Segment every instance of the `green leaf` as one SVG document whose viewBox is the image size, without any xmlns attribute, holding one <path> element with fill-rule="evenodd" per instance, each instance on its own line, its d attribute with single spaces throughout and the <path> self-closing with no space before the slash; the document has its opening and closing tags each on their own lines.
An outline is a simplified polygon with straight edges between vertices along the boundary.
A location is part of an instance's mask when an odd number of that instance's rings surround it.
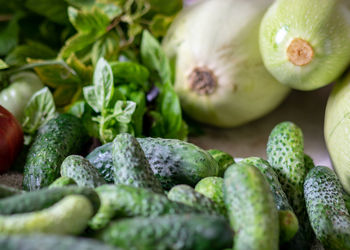
<svg viewBox="0 0 350 250">
<path fill-rule="evenodd" d="M 160 13 L 166 15 L 172 15 L 181 10 L 183 4 L 183 0 L 173 0 L 169 1 L 159 0 L 149 0 L 149 2 L 151 5 L 151 11 L 156 13 Z"/>
<path fill-rule="evenodd" d="M 52 59 L 56 57 L 57 53 L 53 50 L 47 46 L 41 43 L 32 41 L 27 44 L 18 46 L 7 55 L 5 61 L 10 65 L 22 65 L 26 63 L 26 59 L 28 58 L 37 59 Z"/>
<path fill-rule="evenodd" d="M 71 54 L 71 56 L 66 61 L 69 67 L 73 69 L 77 74 L 83 83 L 91 83 L 92 81 L 93 72 L 93 68 L 91 65 L 87 66 L 76 57 L 75 54 Z"/>
<path fill-rule="evenodd" d="M 136 103 L 131 101 L 120 101 L 120 100 L 116 102 L 113 115 L 114 114 L 115 115 L 118 122 L 125 123 L 130 123 L 132 119 L 133 114 L 135 111 L 136 107 Z"/>
<path fill-rule="evenodd" d="M 68 13 L 69 19 L 71 23 L 79 33 L 87 33 L 96 32 L 102 34 L 106 32 L 106 28 L 107 28 L 110 22 L 109 18 L 107 15 L 97 8 L 92 8 L 92 10 L 87 11 L 77 10 L 76 8 L 70 7 L 68 9 Z"/>
<path fill-rule="evenodd" d="M 95 3 L 96 5 L 95 0 L 65 0 L 69 5 L 79 8 L 88 8 L 92 7 Z"/>
<path fill-rule="evenodd" d="M 0 59 L 0 70 L 3 69 L 5 69 L 9 67 L 4 61 Z"/>
<path fill-rule="evenodd" d="M 94 6 L 96 6 L 104 12 L 109 18 L 109 20 L 112 20 L 116 18 L 122 14 L 123 13 L 123 9 L 119 6 L 113 3 L 98 3 Z"/>
<path fill-rule="evenodd" d="M 76 102 L 70 106 L 67 112 L 68 113 L 73 115 L 79 118 L 82 118 L 85 112 L 85 106 L 86 102 L 84 101 L 78 101 Z"/>
<path fill-rule="evenodd" d="M 45 17 L 54 22 L 61 24 L 67 24 L 68 22 L 67 10 L 68 4 L 63 0 L 27 0 L 25 4 L 26 7 L 36 13 Z"/>
<path fill-rule="evenodd" d="M 92 44 L 104 34 L 100 32 L 92 32 L 90 33 L 78 33 L 68 39 L 65 43 L 60 52 L 58 57 L 61 58 L 65 59 L 69 57 L 72 53 L 76 53 L 86 48 Z"/>
<path fill-rule="evenodd" d="M 24 111 L 24 118 L 22 124 L 23 131 L 26 133 L 33 134 L 37 131 L 37 129 L 55 116 L 56 110 L 54 100 L 52 95 L 49 89 L 45 87 L 34 94 L 31 98 L 26 107 Z"/>
<path fill-rule="evenodd" d="M 142 61 L 150 70 L 154 70 L 158 72 L 160 78 L 163 83 L 170 82 L 172 78 L 171 74 L 171 70 L 169 61 L 161 47 L 158 41 L 146 30 L 143 33 L 141 45 L 141 55 Z"/>
<path fill-rule="evenodd" d="M 135 131 L 135 135 L 138 136 L 142 136 L 143 124 L 143 122 L 144 116 L 147 110 L 146 103 L 146 97 L 144 92 L 142 91 L 138 91 L 136 92 L 132 92 L 130 96 L 130 100 L 136 103 L 136 108 L 133 115 L 132 119 L 133 125 Z"/>
<path fill-rule="evenodd" d="M 150 24 L 150 29 L 153 35 L 158 38 L 160 37 L 164 37 L 166 34 L 168 29 L 174 18 L 174 16 L 167 16 L 161 15 L 158 15 L 154 16 Z"/>
<path fill-rule="evenodd" d="M 19 28 L 18 21 L 19 17 L 18 16 L 14 16 L 7 25 L 3 28 L 2 29 L 0 25 L 0 56 L 2 56 L 6 55 L 17 45 L 18 41 Z"/>
<path fill-rule="evenodd" d="M 93 83 L 95 88 L 95 92 L 98 106 L 102 112 L 109 107 L 111 101 L 114 93 L 114 87 L 113 74 L 110 66 L 107 61 L 103 58 L 100 58 L 96 66 L 93 77 Z"/>
<path fill-rule="evenodd" d="M 109 61 L 118 59 L 119 49 L 119 37 L 116 32 L 112 31 L 111 31 L 105 35 L 98 40 L 98 41 L 94 43 L 92 50 L 91 58 L 93 65 L 96 65 L 98 59 L 102 57 Z"/>
<path fill-rule="evenodd" d="M 149 88 L 148 84 L 149 72 L 147 68 L 137 63 L 131 62 L 111 62 L 110 64 L 112 69 L 113 75 L 116 82 L 121 83 L 135 83 L 140 85 L 143 89 L 147 91 Z"/>
<path fill-rule="evenodd" d="M 98 103 L 95 91 L 95 87 L 93 86 L 88 86 L 83 88 L 83 92 L 85 100 L 94 111 L 98 113 L 101 112 L 101 108 Z"/>
</svg>

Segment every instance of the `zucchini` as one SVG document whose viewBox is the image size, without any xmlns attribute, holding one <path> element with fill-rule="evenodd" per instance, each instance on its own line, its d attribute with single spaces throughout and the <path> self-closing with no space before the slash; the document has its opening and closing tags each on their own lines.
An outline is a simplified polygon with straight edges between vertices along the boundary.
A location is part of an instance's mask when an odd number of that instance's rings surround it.
<svg viewBox="0 0 350 250">
<path fill-rule="evenodd" d="M 131 249 L 146 250 L 150 249 L 154 250 L 169 249 L 195 250 L 203 249 L 220 250 L 228 247 L 232 247 L 232 241 L 233 233 L 230 229 L 229 225 L 224 218 L 205 215 L 198 215 L 189 214 L 185 215 L 169 215 L 152 218 L 137 217 L 129 219 L 123 219 L 111 224 L 97 235 L 97 238 L 104 242 L 127 250 Z"/>
<path fill-rule="evenodd" d="M 69 195 L 58 202 L 51 207 L 38 211 L 23 214 L 5 215 L 0 215 L 0 234 L 28 234 L 40 232 L 40 233 L 65 234 L 78 234 L 83 232 L 87 225 L 88 221 L 93 216 L 93 208 L 90 201 L 85 196 L 79 195 Z"/>
<path fill-rule="evenodd" d="M 273 196 L 268 183 L 265 178 L 257 168 L 247 164 L 244 163 L 240 164 L 234 164 L 226 170 L 224 178 L 224 187 L 223 187 L 225 203 L 227 207 L 231 225 L 235 233 L 234 240 L 234 249 L 237 250 L 255 249 L 260 250 L 275 250 L 279 249 L 279 226 L 278 215 Z"/>
<path fill-rule="evenodd" d="M 118 250 L 113 247 L 91 239 L 74 237 L 68 236 L 54 235 L 37 234 L 33 235 L 0 235 L 0 249 L 3 250 L 74 250 Z"/>
<path fill-rule="evenodd" d="M 186 205 L 169 200 L 166 196 L 153 192 L 149 189 L 137 188 L 125 185 L 114 185 L 110 184 L 101 186 L 96 189 L 101 201 L 101 205 L 96 215 L 92 219 L 89 224 L 91 228 L 96 230 L 105 227 L 112 219 L 124 217 L 142 216 L 147 217 L 155 217 L 160 215 L 171 214 L 192 213 L 196 213 L 197 210 Z"/>
<path fill-rule="evenodd" d="M 59 187 L 47 189 L 47 188 L 31 192 L 28 192 L 6 198 L 0 200 L 0 215 L 7 215 L 21 213 L 26 213 L 41 210 L 49 207 L 61 200 L 63 198 L 69 195 L 83 195 L 90 200 L 96 213 L 100 205 L 100 201 L 98 196 L 96 192 L 92 189 L 83 187 L 71 186 L 67 186 L 65 187 Z"/>
<path fill-rule="evenodd" d="M 39 133 L 29 150 L 24 168 L 23 188 L 30 191 L 40 189 L 49 185 L 56 179 L 59 177 L 60 167 L 64 159 L 69 155 L 79 153 L 87 140 L 88 136 L 82 122 L 75 116 L 67 114 L 61 114 L 57 117 L 52 119 L 40 129 Z"/>
<path fill-rule="evenodd" d="M 163 190 L 161 185 L 157 178 L 155 177 L 143 151 L 137 140 L 131 135 L 126 133 L 117 135 L 113 142 L 112 154 L 114 166 L 114 182 L 117 184 L 124 184 L 144 188 L 148 188 L 154 191 L 154 192 L 163 193 Z"/>
<path fill-rule="evenodd" d="M 216 215 L 220 215 L 222 213 L 221 212 L 218 205 L 213 201 L 209 198 L 201 194 L 196 191 L 191 187 L 187 185 L 181 184 L 183 185 L 177 185 L 172 188 L 168 193 L 168 198 L 173 201 L 177 202 L 182 203 L 191 207 L 193 207 L 204 213 Z"/>
<path fill-rule="evenodd" d="M 251 165 L 255 167 L 263 174 L 269 185 L 274 198 L 275 204 L 278 211 L 279 219 L 280 239 L 281 244 L 290 240 L 294 237 L 298 230 L 299 226 L 298 220 L 292 208 L 289 203 L 286 195 L 283 190 L 276 174 L 272 168 L 267 161 L 261 158 L 257 157 L 250 157 L 242 160 L 239 164 L 244 163 Z"/>
<path fill-rule="evenodd" d="M 321 166 L 317 166 L 310 171 L 306 178 L 304 185 L 306 205 L 311 224 L 318 240 L 328 249 L 341 250 L 346 249 L 350 249 L 350 215 L 345 203 L 341 184 L 335 173 L 329 168 Z"/>
<path fill-rule="evenodd" d="M 79 186 L 89 187 L 93 188 L 101 185 L 106 184 L 105 180 L 101 177 L 99 173 L 91 163 L 83 157 L 78 155 L 69 155 L 63 162 L 61 166 L 61 176 L 66 177 L 72 178 L 76 183 Z"/>
</svg>

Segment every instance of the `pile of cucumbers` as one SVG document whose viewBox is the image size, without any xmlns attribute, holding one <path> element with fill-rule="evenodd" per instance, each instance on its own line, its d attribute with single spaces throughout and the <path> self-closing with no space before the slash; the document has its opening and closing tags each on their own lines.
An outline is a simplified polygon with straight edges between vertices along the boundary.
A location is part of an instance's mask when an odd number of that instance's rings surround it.
<svg viewBox="0 0 350 250">
<path fill-rule="evenodd" d="M 232 156 L 219 150 L 204 150 L 190 143 L 172 139 L 148 138 L 136 138 L 129 134 L 120 134 L 110 143 L 98 147 L 85 157 L 80 156 L 87 137 L 79 119 L 62 113 L 42 127 L 29 151 L 24 169 L 23 191 L 0 185 L 0 250 L 43 249 L 160 249 L 223 249 L 232 248 L 238 250 L 309 249 L 317 238 L 326 249 L 350 249 L 350 196 L 344 192 L 335 173 L 327 167 L 315 166 L 311 158 L 304 153 L 303 136 L 301 129 L 291 122 L 282 122 L 273 129 L 267 142 L 267 160 L 257 157 L 249 157 L 236 162 Z"/>
</svg>

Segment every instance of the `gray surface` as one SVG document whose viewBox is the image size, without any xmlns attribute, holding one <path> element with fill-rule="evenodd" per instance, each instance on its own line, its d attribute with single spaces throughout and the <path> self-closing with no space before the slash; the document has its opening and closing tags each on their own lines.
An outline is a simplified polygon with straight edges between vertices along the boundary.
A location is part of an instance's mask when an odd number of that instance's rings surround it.
<svg viewBox="0 0 350 250">
<path fill-rule="evenodd" d="M 292 121 L 301 127 L 304 133 L 305 152 L 313 158 L 316 164 L 331 167 L 331 162 L 324 142 L 323 131 L 324 114 L 328 96 L 331 90 L 332 86 L 327 87 L 314 91 L 307 92 L 293 91 L 279 107 L 271 113 L 260 119 L 237 128 L 229 129 L 220 129 L 209 127 L 204 127 L 205 135 L 190 138 L 190 141 L 206 149 L 214 148 L 223 150 L 231 154 L 235 157 L 239 157 L 258 156 L 266 158 L 265 152 L 268 135 L 276 124 L 283 121 Z"/>
</svg>

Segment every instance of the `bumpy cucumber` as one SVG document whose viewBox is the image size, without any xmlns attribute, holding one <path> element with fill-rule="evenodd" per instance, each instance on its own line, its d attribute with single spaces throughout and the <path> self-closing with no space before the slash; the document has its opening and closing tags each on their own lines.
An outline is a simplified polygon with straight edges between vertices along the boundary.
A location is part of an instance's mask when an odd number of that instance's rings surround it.
<svg viewBox="0 0 350 250">
<path fill-rule="evenodd" d="M 274 198 L 275 203 L 279 214 L 280 240 L 281 243 L 286 242 L 293 238 L 297 232 L 299 227 L 298 220 L 292 208 L 289 203 L 286 195 L 284 192 L 276 174 L 270 165 L 267 161 L 261 158 L 257 157 L 250 157 L 242 160 L 240 163 L 245 163 L 253 166 L 260 170 L 266 179 L 269 185 Z"/>
<path fill-rule="evenodd" d="M 346 206 L 348 211 L 350 212 L 350 195 L 348 195 L 344 190 L 343 192 L 343 196 L 345 203 Z"/>
<path fill-rule="evenodd" d="M 149 217 L 155 217 L 161 215 L 170 214 L 193 213 L 198 212 L 194 208 L 169 200 L 166 196 L 153 192 L 149 189 L 137 188 L 131 186 L 121 185 L 114 185 L 110 184 L 101 186 L 96 189 L 101 201 L 101 205 L 96 215 L 92 219 L 89 224 L 91 228 L 96 230 L 105 227 L 112 219 L 124 217 L 142 216 Z"/>
<path fill-rule="evenodd" d="M 26 159 L 26 163 L 24 169 L 24 174 L 23 185 L 26 190 L 36 190 L 47 186 L 59 177 L 60 166 L 64 159 L 69 155 L 79 153 L 87 139 L 87 134 L 81 121 L 73 115 L 65 114 L 61 114 L 57 117 L 52 119 L 45 125 L 41 129 L 33 144 L 30 148 Z"/>
<path fill-rule="evenodd" d="M 220 177 L 224 176 L 224 173 L 228 167 L 234 163 L 235 163 L 234 158 L 229 154 L 220 150 L 214 149 L 210 149 L 212 150 L 208 150 L 208 152 L 215 160 L 218 164 L 219 168 L 219 175 Z"/>
<path fill-rule="evenodd" d="M 182 203 L 189 206 L 193 207 L 204 213 L 216 215 L 220 215 L 221 211 L 218 205 L 213 201 L 209 198 L 201 194 L 196 191 L 190 186 L 182 184 L 183 185 L 177 185 L 175 186 L 169 191 L 168 196 L 169 199 L 176 202 Z"/>
<path fill-rule="evenodd" d="M 0 184 L 0 198 L 3 198 L 19 194 L 23 193 L 25 191 L 20 190 L 4 185 Z"/>
<path fill-rule="evenodd" d="M 90 201 L 85 196 L 79 195 L 71 195 L 64 198 L 53 206 L 43 210 L 29 213 L 10 215 L 0 215 L 0 230 L 1 234 L 29 234 L 39 232 L 43 233 L 62 234 L 79 234 L 85 229 L 89 220 L 93 214 L 93 208 Z"/>
<path fill-rule="evenodd" d="M 228 223 L 221 217 L 216 217 L 205 215 L 168 215 L 154 218 L 144 218 L 138 217 L 120 220 L 110 225 L 100 233 L 97 237 L 104 242 L 124 249 L 137 249 L 142 250 L 151 249 L 155 250 L 166 249 L 181 249 L 185 250 L 210 249 L 221 249 L 232 246 L 232 238 L 233 234 Z"/>
<path fill-rule="evenodd" d="M 329 168 L 321 166 L 317 166 L 310 171 L 306 178 L 304 186 L 305 190 L 305 197 L 307 209 L 311 224 L 316 236 L 327 249 L 341 250 L 346 249 L 350 249 L 350 215 L 346 207 L 342 191 L 342 187 L 335 173 Z"/>
<path fill-rule="evenodd" d="M 204 178 L 196 184 L 195 188 L 195 192 L 196 191 L 200 193 L 214 201 L 218 206 L 222 214 L 227 214 L 227 210 L 225 205 L 223 193 L 223 186 L 224 182 L 223 178 L 219 177 L 208 177 Z"/>
<path fill-rule="evenodd" d="M 224 178 L 224 187 L 223 187 L 225 203 L 227 207 L 231 225 L 235 233 L 234 240 L 234 249 L 237 250 L 255 249 L 260 250 L 270 250 L 279 249 L 279 226 L 278 215 L 273 196 L 268 183 L 265 178 L 256 167 L 243 163 L 241 164 L 234 164 L 226 170 Z"/>
<path fill-rule="evenodd" d="M 90 154 L 86 156 L 86 159 L 89 160 L 92 165 L 98 170 L 101 175 L 102 176 L 103 176 L 107 183 L 112 183 L 114 182 L 113 177 L 113 172 L 114 166 L 112 156 L 112 143 L 107 143 L 93 150 Z"/>
<path fill-rule="evenodd" d="M 313 160 L 309 155 L 305 154 L 304 155 L 304 162 L 306 173 L 306 174 L 312 169 L 315 167 L 314 161 Z"/>
<path fill-rule="evenodd" d="M 7 215 L 21 213 L 26 213 L 41 210 L 49 207 L 61 200 L 63 198 L 69 195 L 83 195 L 90 200 L 96 213 L 100 205 L 100 201 L 98 196 L 96 192 L 92 189 L 83 187 L 71 186 L 65 187 L 59 187 L 34 191 L 21 194 L 2 199 L 0 201 L 0 215 Z"/>
<path fill-rule="evenodd" d="M 0 235 L 0 249 L 3 250 L 60 250 L 118 250 L 111 246 L 107 245 L 95 240 L 85 238 L 81 238 L 68 236 L 53 235 L 39 234 L 33 235 Z"/>
<path fill-rule="evenodd" d="M 277 174 L 283 189 L 293 209 L 299 220 L 299 230 L 298 232 L 287 248 L 292 249 L 296 247 L 299 249 L 309 249 L 313 239 L 312 238 L 313 233 L 308 219 L 303 192 L 303 186 L 306 175 L 306 171 L 304 159 L 304 148 L 303 135 L 301 130 L 298 126 L 291 122 L 282 122 L 273 129 L 269 137 L 267 145 L 267 153 L 268 161 Z"/>
<path fill-rule="evenodd" d="M 158 179 L 161 183 L 164 189 L 169 189 L 178 184 L 186 184 L 193 186 L 203 178 L 210 176 L 218 176 L 219 172 L 219 166 L 209 153 L 201 149 L 193 144 L 173 139 L 149 138 L 139 138 L 137 139 L 143 150 L 149 162 L 151 168 Z M 112 143 L 108 143 L 97 148 L 86 158 L 95 166 L 108 182 L 112 181 L 113 171 Z"/>
<path fill-rule="evenodd" d="M 120 184 L 124 184 L 144 188 L 148 188 L 154 191 L 160 193 L 164 193 L 161 185 L 157 178 L 155 177 L 143 151 L 141 147 L 135 138 L 131 135 L 126 133 L 117 135 L 113 142 L 113 149 L 112 154 L 114 166 L 114 182 Z"/>
<path fill-rule="evenodd" d="M 77 184 L 72 178 L 64 176 L 61 176 L 52 183 L 49 185 L 49 189 L 50 188 L 62 187 L 72 185 L 77 185 Z"/>
<path fill-rule="evenodd" d="M 173 139 L 149 138 L 139 138 L 138 140 L 144 151 L 153 171 L 161 182 L 164 188 L 169 189 L 178 184 L 186 184 L 191 186 L 195 186 L 195 184 L 203 178 L 210 176 L 218 176 L 219 172 L 219 168 L 217 163 L 208 152 L 190 143 Z"/>
<path fill-rule="evenodd" d="M 78 155 L 69 155 L 63 162 L 61 166 L 61 176 L 72 178 L 76 182 L 78 186 L 92 187 L 93 188 L 102 185 L 106 183 L 103 177 L 101 177 L 97 169 L 87 160 L 83 157 Z"/>
</svg>

